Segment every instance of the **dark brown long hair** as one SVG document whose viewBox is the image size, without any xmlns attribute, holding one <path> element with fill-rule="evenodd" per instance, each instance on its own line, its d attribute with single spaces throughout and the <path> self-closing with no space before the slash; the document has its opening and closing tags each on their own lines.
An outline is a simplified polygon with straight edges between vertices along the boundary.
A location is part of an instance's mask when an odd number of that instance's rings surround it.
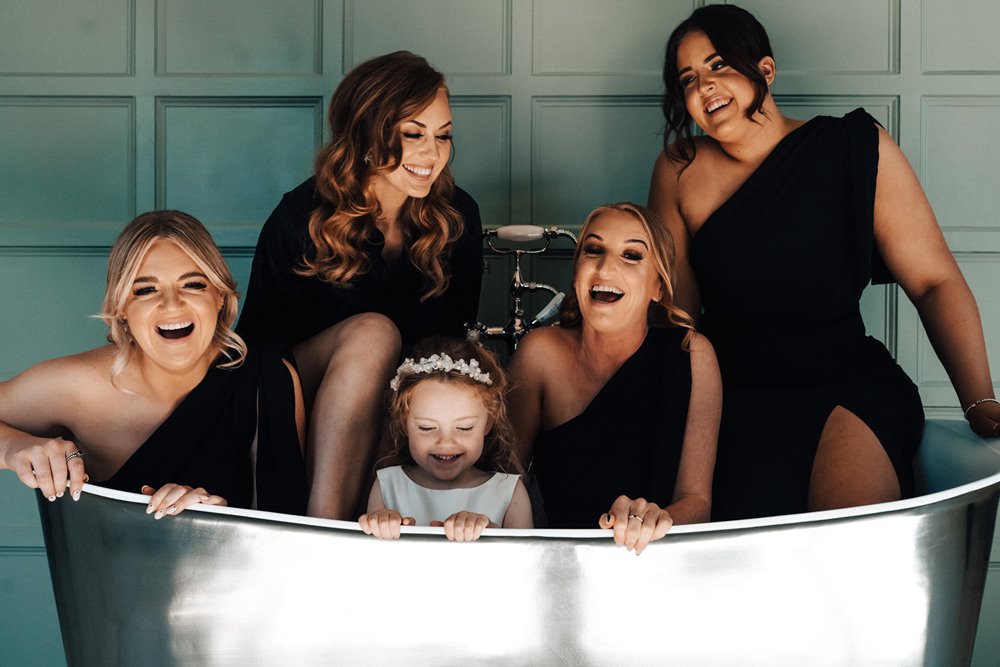
<svg viewBox="0 0 1000 667">
<path fill-rule="evenodd" d="M 329 105 L 328 118 L 331 139 L 318 153 L 315 162 L 316 186 L 322 201 L 310 216 L 309 231 L 314 251 L 304 257 L 300 275 L 316 275 L 334 285 L 345 286 L 354 278 L 371 270 L 362 249 L 364 241 L 372 234 L 380 210 L 373 183 L 373 176 L 392 172 L 400 166 L 402 157 L 401 122 L 416 115 L 429 105 L 440 90 L 447 90 L 444 77 L 423 58 L 407 51 L 398 51 L 365 61 L 348 73 L 335 90 Z M 450 168 L 447 164 L 437 177 L 426 198 L 407 198 L 400 213 L 401 219 L 410 223 L 403 225 L 404 244 L 410 261 L 427 280 L 428 288 L 422 299 L 444 293 L 449 280 L 444 263 L 454 242 L 462 232 L 461 215 L 448 203 L 455 184 Z"/>
<path fill-rule="evenodd" d="M 752 120 L 755 113 L 763 111 L 763 105 L 768 93 L 768 84 L 758 67 L 761 57 L 774 57 L 768 37 L 764 28 L 751 13 L 734 5 L 711 4 L 697 9 L 671 33 L 666 45 L 663 72 L 664 89 L 662 107 L 666 122 L 664 134 L 664 152 L 668 158 L 684 163 L 685 167 L 693 161 L 696 150 L 692 132 L 692 119 L 686 107 L 684 90 L 678 77 L 677 50 L 684 37 L 693 32 L 703 32 L 726 64 L 747 78 L 755 91 L 754 101 L 745 112 L 747 118 Z"/>
</svg>

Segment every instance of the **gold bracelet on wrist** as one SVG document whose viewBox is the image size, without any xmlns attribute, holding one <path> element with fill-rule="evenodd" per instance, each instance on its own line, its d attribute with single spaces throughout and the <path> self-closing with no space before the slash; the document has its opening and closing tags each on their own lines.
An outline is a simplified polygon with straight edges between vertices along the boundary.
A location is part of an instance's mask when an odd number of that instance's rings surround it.
<svg viewBox="0 0 1000 667">
<path fill-rule="evenodd" d="M 976 400 L 965 409 L 964 414 L 965 419 L 968 420 L 970 412 L 981 404 L 986 403 L 996 403 L 1000 404 L 1000 400 L 991 397 L 987 397 Z"/>
</svg>

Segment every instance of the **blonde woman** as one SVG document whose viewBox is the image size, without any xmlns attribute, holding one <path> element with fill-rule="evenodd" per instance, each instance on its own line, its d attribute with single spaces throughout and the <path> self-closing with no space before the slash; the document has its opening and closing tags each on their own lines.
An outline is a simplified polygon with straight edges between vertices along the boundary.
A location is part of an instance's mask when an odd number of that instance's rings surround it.
<svg viewBox="0 0 1000 667">
<path fill-rule="evenodd" d="M 452 148 L 452 115 L 444 77 L 419 56 L 401 51 L 365 61 L 345 76 L 333 94 L 329 109 L 330 142 L 316 155 L 315 175 L 284 196 L 260 232 L 239 332 L 250 342 L 280 342 L 293 346 L 310 412 L 307 465 L 311 485 L 309 514 L 346 520 L 356 518 L 381 421 L 381 393 L 396 367 L 401 347 L 433 334 L 463 336 L 465 323 L 476 320 L 482 271 L 481 224 L 476 201 L 455 185 L 448 164 Z"/>
<path fill-rule="evenodd" d="M 14 471 L 22 482 L 53 501 L 68 490 L 75 501 L 88 478 L 103 486 L 151 495 L 147 512 L 155 518 L 177 514 L 196 503 L 250 507 L 290 513 L 305 512 L 305 481 L 301 450 L 305 421 L 301 390 L 295 370 L 276 345 L 250 349 L 231 329 L 238 308 L 234 280 L 207 230 L 194 218 L 178 211 L 155 211 L 138 216 L 121 233 L 111 251 L 102 316 L 109 326 L 108 346 L 39 364 L 0 385 L 0 467 Z"/>
<path fill-rule="evenodd" d="M 560 326 L 536 329 L 526 336 L 512 360 L 510 410 L 522 463 L 531 462 L 541 490 L 548 526 L 562 528 L 602 527 L 612 529 L 616 543 L 640 553 L 650 541 L 663 537 L 673 524 L 709 521 L 713 470 L 722 399 L 719 371 L 711 343 L 694 331 L 691 318 L 673 303 L 673 244 L 669 233 L 652 211 L 632 203 L 623 203 L 599 207 L 584 222 L 574 260 L 573 290 L 563 303 Z"/>
</svg>

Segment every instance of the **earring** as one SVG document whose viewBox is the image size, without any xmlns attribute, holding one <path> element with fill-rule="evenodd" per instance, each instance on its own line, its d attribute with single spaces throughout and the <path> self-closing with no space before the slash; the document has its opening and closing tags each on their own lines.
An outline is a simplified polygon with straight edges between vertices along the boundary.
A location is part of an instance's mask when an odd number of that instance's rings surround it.
<svg viewBox="0 0 1000 667">
<path fill-rule="evenodd" d="M 372 156 L 370 152 L 364 156 L 363 160 L 365 165 L 368 166 L 372 160 Z"/>
</svg>

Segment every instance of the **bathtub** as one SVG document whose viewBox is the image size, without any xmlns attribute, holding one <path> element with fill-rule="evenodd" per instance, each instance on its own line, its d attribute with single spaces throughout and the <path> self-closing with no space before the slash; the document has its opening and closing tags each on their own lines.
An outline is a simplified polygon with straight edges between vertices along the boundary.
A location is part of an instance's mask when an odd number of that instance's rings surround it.
<svg viewBox="0 0 1000 667">
<path fill-rule="evenodd" d="M 597 530 L 486 531 L 477 543 L 449 543 L 438 528 L 410 528 L 399 541 L 381 541 L 362 534 L 354 523 L 301 518 L 207 506 L 156 522 L 144 513 L 145 497 L 87 485 L 80 501 L 39 502 L 66 655 L 70 665 L 191 665 L 470 664 L 866 665 L 963 665 L 970 661 L 989 556 L 1000 482 L 1000 439 L 983 440 L 971 434 L 963 421 L 929 421 L 917 467 L 921 497 L 847 510 L 678 527 L 638 557 L 613 545 L 607 533 Z"/>
</svg>

